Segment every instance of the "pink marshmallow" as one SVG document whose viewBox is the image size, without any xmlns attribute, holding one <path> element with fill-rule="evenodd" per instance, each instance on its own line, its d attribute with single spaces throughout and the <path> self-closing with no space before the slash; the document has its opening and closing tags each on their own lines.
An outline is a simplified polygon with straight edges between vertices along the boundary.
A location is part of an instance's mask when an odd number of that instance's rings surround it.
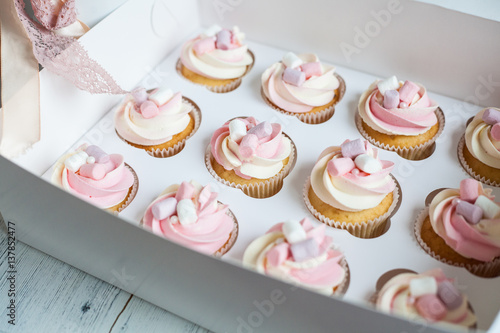
<svg viewBox="0 0 500 333">
<path fill-rule="evenodd" d="M 341 152 L 343 156 L 344 157 L 353 159 L 357 156 L 361 154 L 365 154 L 366 152 L 365 146 L 364 142 L 360 139 L 356 139 L 356 140 L 347 141 L 342 144 L 341 147 Z"/>
<path fill-rule="evenodd" d="M 159 109 L 157 105 L 153 101 L 147 100 L 141 104 L 140 108 L 142 116 L 147 119 L 153 118 L 159 114 Z"/>
<path fill-rule="evenodd" d="M 138 88 L 132 91 L 131 94 L 137 104 L 139 105 L 142 103 L 147 100 L 148 94 L 145 89 L 145 88 L 140 87 L 142 88 Z"/>
<path fill-rule="evenodd" d="M 211 51 L 215 50 L 215 42 L 213 38 L 214 37 L 207 37 L 196 41 L 193 45 L 193 49 L 195 53 L 199 56 L 205 53 L 211 52 Z"/>
<path fill-rule="evenodd" d="M 228 29 L 224 29 L 220 31 L 219 31 L 216 36 L 216 45 L 217 49 L 225 50 L 229 50 L 231 47 L 231 33 Z"/>
<path fill-rule="evenodd" d="M 483 215 L 483 211 L 480 207 L 462 200 L 456 205 L 456 213 L 462 215 L 468 223 L 473 224 L 478 224 L 481 219 Z"/>
<path fill-rule="evenodd" d="M 299 70 L 288 67 L 284 69 L 283 76 L 283 81 L 292 85 L 297 86 L 302 86 L 306 79 L 306 77 L 305 73 Z"/>
<path fill-rule="evenodd" d="M 322 70 L 321 63 L 319 62 L 308 62 L 310 63 L 305 63 L 301 65 L 301 70 L 305 73 L 306 79 L 308 79 L 313 76 L 321 76 L 322 74 Z"/>
<path fill-rule="evenodd" d="M 165 199 L 157 202 L 151 207 L 151 211 L 155 219 L 159 220 L 163 220 L 173 215 L 176 211 L 177 204 L 177 200 L 173 197 L 170 197 Z"/>
<path fill-rule="evenodd" d="M 110 161 L 110 158 L 108 154 L 104 152 L 101 148 L 95 145 L 91 145 L 86 148 L 86 153 L 90 156 L 94 157 L 96 163 L 106 163 Z"/>
<path fill-rule="evenodd" d="M 482 120 L 486 123 L 490 125 L 494 125 L 495 124 L 500 123 L 500 111 L 492 108 L 487 108 L 483 114 L 482 116 Z"/>
<path fill-rule="evenodd" d="M 464 200 L 472 204 L 473 203 L 475 202 L 479 195 L 479 188 L 478 183 L 476 180 L 472 179 L 463 179 L 460 183 L 460 199 Z"/>
<path fill-rule="evenodd" d="M 268 263 L 273 266 L 278 266 L 282 264 L 288 257 L 289 253 L 288 244 L 284 243 L 282 243 L 274 247 L 266 254 L 266 258 Z"/>
<path fill-rule="evenodd" d="M 93 179 L 94 180 L 100 180 L 104 178 L 106 174 L 106 171 L 104 165 L 100 164 L 92 163 L 94 164 L 85 164 L 80 167 L 79 172 L 81 176 Z"/>
<path fill-rule="evenodd" d="M 437 294 L 439 298 L 443 303 L 449 310 L 454 310 L 458 308 L 462 305 L 463 301 L 463 297 L 455 286 L 449 281 L 445 280 L 438 285 L 438 290 Z"/>
<path fill-rule="evenodd" d="M 189 182 L 183 181 L 185 182 L 182 182 L 177 191 L 175 198 L 178 202 L 184 199 L 191 199 L 193 196 L 195 191 L 195 187 L 191 184 Z"/>
<path fill-rule="evenodd" d="M 259 138 L 257 139 L 262 139 L 268 137 L 272 134 L 273 130 L 271 123 L 267 121 L 264 121 L 253 127 L 246 133 L 250 134 L 254 134 Z"/>
<path fill-rule="evenodd" d="M 389 109 L 397 108 L 400 100 L 399 93 L 397 90 L 388 90 L 384 92 L 384 97 L 383 104 L 384 108 Z"/>
<path fill-rule="evenodd" d="M 258 147 L 258 137 L 254 134 L 248 134 L 243 137 L 239 146 L 239 152 L 243 158 L 249 158 L 255 154 Z"/>
<path fill-rule="evenodd" d="M 113 161 L 110 160 L 104 163 L 100 163 L 104 166 L 106 173 L 108 173 L 116 168 L 116 167 Z"/>
<path fill-rule="evenodd" d="M 438 297 L 437 295 L 433 294 L 426 294 L 416 299 L 415 306 L 418 312 L 425 318 L 430 319 L 433 321 L 438 321 L 444 318 L 447 314 L 447 310 L 445 306 Z"/>
<path fill-rule="evenodd" d="M 405 102 L 409 105 L 412 101 L 414 97 L 419 91 L 420 90 L 419 86 L 412 82 L 407 80 L 399 90 L 399 97 L 401 101 Z"/>
<path fill-rule="evenodd" d="M 500 123 L 497 123 L 491 127 L 490 134 L 493 140 L 500 141 Z"/>
<path fill-rule="evenodd" d="M 355 164 L 353 160 L 351 158 L 347 158 L 343 157 L 344 158 L 338 158 L 330 160 L 327 165 L 327 170 L 330 175 L 334 177 L 341 176 L 342 176 L 348 173 L 355 168 Z"/>
<path fill-rule="evenodd" d="M 295 261 L 299 262 L 314 258 L 319 255 L 319 245 L 314 238 L 310 238 L 302 241 L 291 244 L 290 249 L 293 257 Z"/>
</svg>

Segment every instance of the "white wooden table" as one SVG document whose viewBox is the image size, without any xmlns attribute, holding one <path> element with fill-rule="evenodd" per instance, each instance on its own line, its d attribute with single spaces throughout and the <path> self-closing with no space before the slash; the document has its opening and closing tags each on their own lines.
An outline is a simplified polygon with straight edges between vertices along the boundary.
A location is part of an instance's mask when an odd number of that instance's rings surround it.
<svg viewBox="0 0 500 333">
<path fill-rule="evenodd" d="M 33 248 L 21 242 L 17 242 L 15 247 L 16 267 L 16 315 L 15 326 L 9 325 L 7 313 L 9 283 L 7 271 L 7 234 L 2 224 L 0 228 L 0 332 L 108 332 L 167 332 L 204 333 L 209 331 L 201 327 L 147 302 Z"/>
</svg>

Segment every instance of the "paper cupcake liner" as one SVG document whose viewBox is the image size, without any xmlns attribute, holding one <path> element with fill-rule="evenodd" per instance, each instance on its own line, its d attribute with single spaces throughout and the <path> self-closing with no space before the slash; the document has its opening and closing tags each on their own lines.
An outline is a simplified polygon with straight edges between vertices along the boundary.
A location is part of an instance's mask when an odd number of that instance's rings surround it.
<svg viewBox="0 0 500 333">
<path fill-rule="evenodd" d="M 218 250 L 212 255 L 216 257 L 221 257 L 231 249 L 236 241 L 237 238 L 239 233 L 239 227 L 238 222 L 235 216 L 232 211 L 229 209 L 227 210 L 227 214 L 231 217 L 234 222 L 233 230 L 230 233 L 228 241 Z"/>
<path fill-rule="evenodd" d="M 395 152 L 402 157 L 409 160 L 421 160 L 427 158 L 432 155 L 435 149 L 435 142 L 442 133 L 444 129 L 445 123 L 445 119 L 443 111 L 438 107 L 435 112 L 438 120 L 439 125 L 438 132 L 431 139 L 424 143 L 414 147 L 404 147 L 402 148 L 379 142 L 368 134 L 363 128 L 363 121 L 361 117 L 357 111 L 355 114 L 355 120 L 357 128 L 361 135 L 371 143 L 375 146 L 386 150 Z"/>
<path fill-rule="evenodd" d="M 345 260 L 345 256 L 341 261 L 340 264 L 344 269 L 346 273 L 344 279 L 341 284 L 337 286 L 337 289 L 331 294 L 335 296 L 340 296 L 344 295 L 347 291 L 350 284 L 350 269 L 346 259 Z"/>
<path fill-rule="evenodd" d="M 338 94 L 338 100 L 332 105 L 318 112 L 314 112 L 296 113 L 284 110 L 280 108 L 270 101 L 265 94 L 261 87 L 261 95 L 264 100 L 269 106 L 275 110 L 288 116 L 292 116 L 296 117 L 301 121 L 308 124 L 320 124 L 325 122 L 333 116 L 335 112 L 335 107 L 340 101 L 344 96 L 346 87 L 344 79 L 336 73 L 334 74 L 340 82 L 339 88 L 336 89 L 336 93 Z"/>
<path fill-rule="evenodd" d="M 295 144 L 287 134 L 283 133 L 290 141 L 292 147 L 288 163 L 283 167 L 279 173 L 272 177 L 253 184 L 238 184 L 224 179 L 217 174 L 213 168 L 212 163 L 211 145 L 208 145 L 205 152 L 205 164 L 210 174 L 218 181 L 226 186 L 239 189 L 248 196 L 255 198 L 267 198 L 272 196 L 279 192 L 283 185 L 283 180 L 286 178 L 293 168 L 296 162 L 297 156 Z"/>
<path fill-rule="evenodd" d="M 126 208 L 132 201 L 135 197 L 137 193 L 139 184 L 138 177 L 135 171 L 126 162 L 124 165 L 132 174 L 134 178 L 134 181 L 132 187 L 129 191 L 129 192 L 123 201 L 117 205 L 114 206 L 110 208 L 105 209 L 113 214 L 117 214 Z"/>
<path fill-rule="evenodd" d="M 184 78 L 190 82 L 198 85 L 203 86 L 207 89 L 215 93 L 226 93 L 230 92 L 234 90 L 240 86 L 242 82 L 242 78 L 252 69 L 255 62 L 255 57 L 252 51 L 248 50 L 253 60 L 251 64 L 247 66 L 245 73 L 241 77 L 233 79 L 232 81 L 224 85 L 213 86 L 207 85 L 202 84 L 194 82 L 185 77 L 182 73 L 182 63 L 180 57 L 177 61 L 176 66 L 176 70 L 179 75 Z"/>
<path fill-rule="evenodd" d="M 466 150 L 465 139 L 465 135 L 463 135 L 459 141 L 457 151 L 457 155 L 460 163 L 465 172 L 473 178 L 482 183 L 492 186 L 496 187 L 500 187 L 500 183 L 497 182 L 489 179 L 484 176 L 481 175 L 472 169 L 469 165 L 465 159 L 465 158 L 463 154 L 465 148 Z"/>
<path fill-rule="evenodd" d="M 361 238 L 374 238 L 383 235 L 387 228 L 387 223 L 390 219 L 397 211 L 401 203 L 402 196 L 401 195 L 401 188 L 395 177 L 391 175 L 395 182 L 396 186 L 392 193 L 393 193 L 393 201 L 387 212 L 375 219 L 358 223 L 352 223 L 333 220 L 320 213 L 311 203 L 308 196 L 309 191 L 311 187 L 310 178 L 309 176 L 306 182 L 303 191 L 303 199 L 307 208 L 316 219 L 329 226 L 334 228 L 347 230 L 351 235 Z"/>
<path fill-rule="evenodd" d="M 458 267 L 462 267 L 466 269 L 471 273 L 475 275 L 480 277 L 491 278 L 500 276 L 500 257 L 495 258 L 493 261 L 479 264 L 458 263 L 447 259 L 442 257 L 431 249 L 429 245 L 422 239 L 421 235 L 421 231 L 424 221 L 429 214 L 429 208 L 427 207 L 420 212 L 415 221 L 414 226 L 414 233 L 416 240 L 423 250 L 432 257 L 437 260 L 441 262 L 449 265 Z M 440 237 L 437 234 L 436 237 Z"/>
</svg>

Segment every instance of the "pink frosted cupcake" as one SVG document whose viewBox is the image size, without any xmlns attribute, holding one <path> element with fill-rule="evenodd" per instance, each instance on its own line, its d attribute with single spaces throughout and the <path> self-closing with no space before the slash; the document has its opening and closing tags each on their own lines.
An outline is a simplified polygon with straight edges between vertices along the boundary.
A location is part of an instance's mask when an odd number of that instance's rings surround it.
<svg viewBox="0 0 500 333">
<path fill-rule="evenodd" d="M 138 188 L 138 180 L 134 171 L 129 165 L 125 164 L 123 156 L 119 154 L 107 154 L 100 148 L 94 145 L 89 146 L 85 143 L 74 152 L 65 155 L 59 159 L 54 167 L 51 180 L 55 184 L 76 196 L 100 208 L 105 209 L 111 212 L 118 213 L 128 206 L 135 196 Z"/>
<path fill-rule="evenodd" d="M 293 284 L 327 295 L 337 295 L 346 293 L 349 282 L 349 273 L 347 263 L 343 254 L 333 246 L 332 238 L 325 234 L 325 225 L 314 227 L 308 219 L 304 218 L 301 222 L 292 220 L 274 225 L 265 235 L 254 240 L 244 252 L 243 261 L 244 266 L 253 269 L 262 274 L 269 275 Z"/>
<path fill-rule="evenodd" d="M 335 111 L 335 106 L 342 98 L 345 92 L 345 81 L 335 71 L 335 67 L 320 62 L 318 57 L 314 54 L 304 54 L 296 55 L 290 51 L 284 56 L 282 61 L 274 64 L 263 73 L 261 79 L 262 95 L 265 101 L 274 109 L 287 115 L 295 116 L 301 121 L 310 124 L 317 124 L 325 122 L 332 117 Z"/>
<path fill-rule="evenodd" d="M 147 208 L 142 221 L 143 226 L 149 229 L 154 233 L 165 238 L 199 252 L 220 257 L 232 248 L 238 234 L 238 222 L 228 207 L 217 201 L 217 192 L 212 192 L 209 185 L 203 187 L 198 183 L 191 181 L 173 185 L 164 190 Z"/>
<path fill-rule="evenodd" d="M 226 122 L 222 127 L 216 130 L 211 138 L 211 142 L 206 151 L 206 165 L 212 176 L 222 183 L 228 186 L 241 189 L 246 195 L 256 198 L 267 198 L 279 192 L 283 185 L 283 181 L 293 168 L 296 160 L 296 151 L 295 146 L 289 137 L 283 133 L 280 123 L 260 122 L 252 117 L 239 117 Z"/>
</svg>

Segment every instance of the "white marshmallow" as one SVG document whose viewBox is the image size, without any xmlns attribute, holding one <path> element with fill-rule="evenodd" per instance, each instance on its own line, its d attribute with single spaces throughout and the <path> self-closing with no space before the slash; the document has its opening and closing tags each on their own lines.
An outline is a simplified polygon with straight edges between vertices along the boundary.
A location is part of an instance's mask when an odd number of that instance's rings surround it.
<svg viewBox="0 0 500 333">
<path fill-rule="evenodd" d="M 245 123 L 242 120 L 238 119 L 233 119 L 229 124 L 229 126 L 230 136 L 233 141 L 238 142 L 247 134 L 247 131 Z"/>
<path fill-rule="evenodd" d="M 233 32 L 233 36 L 235 36 L 235 38 L 238 42 L 242 43 L 243 39 L 245 38 L 245 34 L 242 32 L 240 30 L 238 26 L 234 26 L 232 32 Z"/>
<path fill-rule="evenodd" d="M 162 88 L 159 88 L 153 93 L 149 95 L 148 99 L 154 102 L 159 106 L 163 105 L 169 101 L 173 96 L 173 92 L 171 89 L 160 87 Z"/>
<path fill-rule="evenodd" d="M 77 172 L 80 168 L 83 165 L 87 163 L 87 159 L 89 156 L 86 152 L 82 151 L 79 151 L 79 152 L 72 155 L 64 161 L 65 167 L 69 170 L 73 172 Z"/>
<path fill-rule="evenodd" d="M 475 205 L 480 207 L 483 211 L 483 217 L 490 219 L 500 217 L 500 206 L 485 196 L 484 195 L 480 195 L 476 200 L 474 204 Z"/>
<path fill-rule="evenodd" d="M 285 65 L 285 66 L 290 68 L 294 68 L 298 67 L 303 64 L 303 62 L 296 54 L 292 52 L 287 52 L 283 57 L 282 61 Z"/>
<path fill-rule="evenodd" d="M 378 172 L 382 170 L 382 165 L 380 161 L 371 156 L 367 154 L 361 154 L 356 157 L 354 161 L 357 167 L 358 168 L 363 171 L 370 174 Z"/>
<path fill-rule="evenodd" d="M 214 24 L 208 28 L 202 33 L 202 37 L 211 37 L 215 36 L 218 32 L 222 30 L 222 29 L 223 28 L 216 24 Z"/>
<path fill-rule="evenodd" d="M 395 90 L 399 89 L 399 82 L 396 77 L 397 76 L 392 76 L 388 78 L 377 83 L 377 86 L 381 94 L 384 95 L 385 91 L 390 90 Z"/>
<path fill-rule="evenodd" d="M 91 164 L 95 163 L 95 157 L 91 156 L 89 156 L 88 158 L 87 156 L 86 162 L 87 164 Z"/>
<path fill-rule="evenodd" d="M 429 277 L 424 277 L 412 279 L 410 282 L 410 292 L 413 297 L 417 297 L 428 294 L 436 294 L 438 289 L 438 286 L 435 278 L 433 277 L 427 276 Z"/>
<path fill-rule="evenodd" d="M 292 244 L 295 243 L 305 240 L 307 237 L 306 233 L 303 228 L 299 221 L 294 220 L 290 220 L 286 222 L 282 225 L 282 230 L 288 242 Z"/>
<path fill-rule="evenodd" d="M 177 204 L 177 214 L 179 221 L 182 225 L 187 225 L 192 224 L 196 222 L 198 218 L 196 211 L 196 207 L 191 199 L 182 199 L 184 200 L 180 200 Z"/>
</svg>

